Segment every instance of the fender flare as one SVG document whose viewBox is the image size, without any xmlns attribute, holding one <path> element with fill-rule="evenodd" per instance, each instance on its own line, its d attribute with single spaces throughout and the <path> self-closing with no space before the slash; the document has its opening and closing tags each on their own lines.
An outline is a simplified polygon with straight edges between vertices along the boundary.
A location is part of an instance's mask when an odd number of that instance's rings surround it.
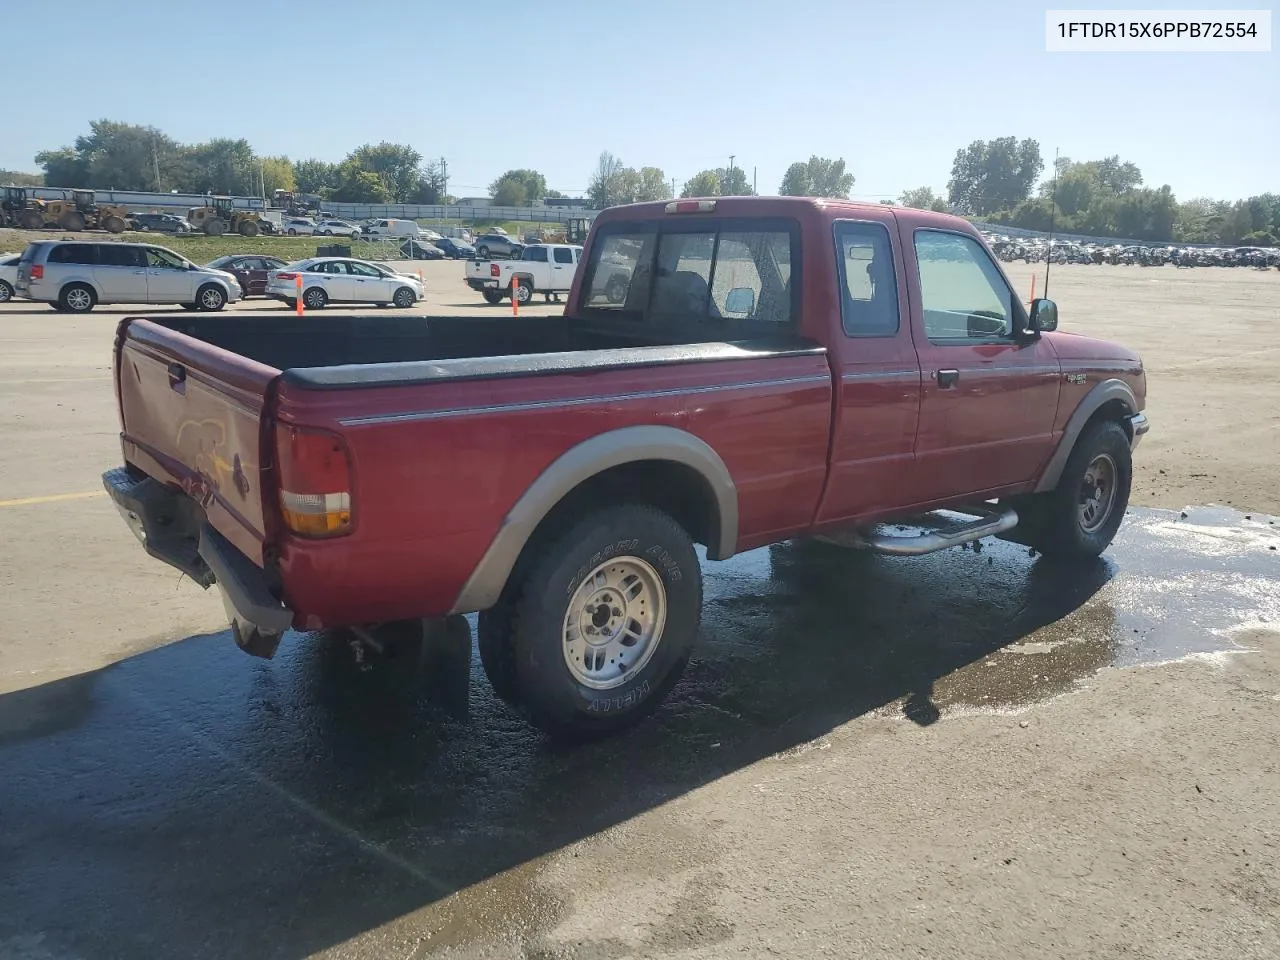
<svg viewBox="0 0 1280 960">
<path fill-rule="evenodd" d="M 1111 378 L 1096 384 L 1080 401 L 1065 427 L 1057 447 L 1045 467 L 1035 488 L 1036 493 L 1051 491 L 1057 486 L 1066 463 L 1081 433 L 1092 416 L 1105 404 L 1119 400 L 1127 409 L 1127 416 L 1131 417 L 1138 412 L 1136 397 L 1127 383 L 1119 379 Z"/>
<path fill-rule="evenodd" d="M 518 558 L 538 525 L 563 498 L 585 481 L 609 469 L 638 461 L 660 460 L 681 464 L 699 473 L 712 492 L 719 514 L 717 542 L 707 546 L 708 558 L 723 560 L 735 554 L 738 532 L 738 499 L 735 484 L 721 457 L 703 440 L 685 431 L 670 426 L 646 425 L 620 428 L 590 438 L 569 449 L 544 470 L 509 510 L 492 542 L 463 587 L 450 612 L 463 613 L 486 609 L 496 604 Z"/>
</svg>

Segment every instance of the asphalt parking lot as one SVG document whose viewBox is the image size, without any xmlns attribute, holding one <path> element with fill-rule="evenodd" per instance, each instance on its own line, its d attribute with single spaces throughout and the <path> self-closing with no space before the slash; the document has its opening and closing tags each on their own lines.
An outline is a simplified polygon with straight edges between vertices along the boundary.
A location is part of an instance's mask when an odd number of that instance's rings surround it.
<svg viewBox="0 0 1280 960">
<path fill-rule="evenodd" d="M 233 648 L 218 599 L 146 557 L 100 490 L 98 475 L 120 459 L 109 360 L 115 321 L 139 308 L 104 308 L 74 319 L 26 302 L 0 306 L 0 855 L 0 960 L 166 957 L 578 958 L 775 956 L 1184 958 L 1280 956 L 1280 549 L 1280 389 L 1269 371 L 1280 352 L 1280 275 L 1241 269 L 1053 267 L 1063 327 L 1120 339 L 1141 348 L 1149 366 L 1152 433 L 1139 449 L 1133 509 L 1113 549 L 1095 565 L 1064 570 L 1003 542 L 914 560 L 865 556 L 815 542 L 781 544 L 709 566 L 702 639 L 687 676 L 652 721 L 606 744 L 553 748 L 495 701 L 476 662 L 409 650 L 359 666 L 341 634 L 289 635 L 275 661 L 250 660 Z M 460 263 L 423 263 L 428 313 L 495 312 L 462 284 Z M 1031 269 L 1009 265 L 1015 283 L 1028 290 Z M 256 300 L 234 310 L 285 310 Z"/>
</svg>

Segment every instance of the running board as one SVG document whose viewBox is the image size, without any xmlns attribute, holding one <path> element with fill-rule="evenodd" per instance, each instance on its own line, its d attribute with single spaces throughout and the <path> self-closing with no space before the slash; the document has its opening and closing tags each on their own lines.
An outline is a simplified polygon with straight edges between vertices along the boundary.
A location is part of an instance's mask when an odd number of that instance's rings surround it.
<svg viewBox="0 0 1280 960">
<path fill-rule="evenodd" d="M 899 556 L 920 556 L 1007 532 L 1017 526 L 1019 519 L 1015 510 L 1010 508 L 999 511 L 987 508 L 965 507 L 946 511 L 950 513 L 976 514 L 979 519 L 957 525 L 953 523 L 915 535 L 892 535 L 863 530 L 853 531 L 837 542 L 883 554 Z M 932 526 L 944 521 L 935 513 L 905 521 L 905 525 Z"/>
</svg>

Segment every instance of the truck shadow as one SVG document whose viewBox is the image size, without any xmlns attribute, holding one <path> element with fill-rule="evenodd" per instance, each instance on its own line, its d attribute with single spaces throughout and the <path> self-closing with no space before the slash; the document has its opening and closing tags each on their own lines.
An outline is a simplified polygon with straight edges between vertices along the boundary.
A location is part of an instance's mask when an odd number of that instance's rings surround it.
<svg viewBox="0 0 1280 960">
<path fill-rule="evenodd" d="M 489 926 L 535 902 L 539 859 L 765 757 L 793 750 L 867 713 L 934 724 L 953 710 L 1007 707 L 1059 692 L 1113 660 L 1121 629 L 1103 588 L 1118 570 L 1112 560 L 1059 569 L 1008 544 L 908 561 L 857 554 L 817 542 L 794 541 L 709 566 L 700 650 L 666 705 L 648 722 L 617 739 L 575 748 L 553 746 L 494 699 L 476 661 L 450 666 L 410 648 L 359 667 L 342 634 L 290 636 L 274 662 L 246 660 L 225 633 L 187 638 L 101 670 L 0 697 L 0 884 L 7 906 L 0 919 L 0 954 L 7 938 L 37 936 L 54 953 L 85 956 L 306 957 L 398 920 L 445 943 L 451 931 L 485 927 L 454 894 L 503 875 L 499 891 L 483 901 Z"/>
</svg>

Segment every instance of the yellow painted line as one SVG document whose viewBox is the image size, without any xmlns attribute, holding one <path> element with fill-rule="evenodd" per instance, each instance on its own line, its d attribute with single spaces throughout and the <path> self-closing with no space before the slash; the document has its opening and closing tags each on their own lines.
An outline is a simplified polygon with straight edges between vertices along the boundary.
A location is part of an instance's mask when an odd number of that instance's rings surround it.
<svg viewBox="0 0 1280 960">
<path fill-rule="evenodd" d="M 88 499 L 106 495 L 105 490 L 30 497 L 4 500 L 0 500 L 0 508 L 25 506 Z"/>
</svg>

